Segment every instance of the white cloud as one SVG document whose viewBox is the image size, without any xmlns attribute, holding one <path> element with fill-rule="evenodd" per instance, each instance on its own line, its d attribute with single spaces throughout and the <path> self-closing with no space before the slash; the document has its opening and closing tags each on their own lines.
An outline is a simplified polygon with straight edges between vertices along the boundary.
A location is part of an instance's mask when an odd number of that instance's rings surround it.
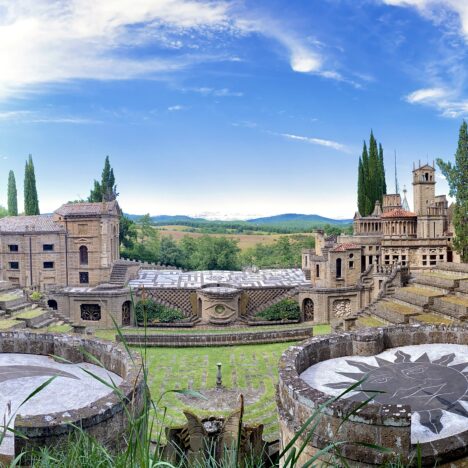
<svg viewBox="0 0 468 468">
<path fill-rule="evenodd" d="M 303 136 L 292 134 L 284 133 L 278 134 L 287 139 L 301 141 L 312 144 L 326 147 L 334 149 L 338 151 L 346 152 L 346 153 L 350 152 L 349 148 L 345 145 L 331 140 Z"/>
<path fill-rule="evenodd" d="M 443 22 L 445 26 L 450 26 L 450 22 L 444 13 L 451 13 L 457 15 L 457 28 L 465 37 L 468 41 L 468 1 L 464 0 L 382 0 L 385 4 L 394 6 L 405 7 L 412 7 L 417 9 L 422 14 L 438 24 Z"/>
<path fill-rule="evenodd" d="M 189 91 L 201 94 L 206 96 L 227 97 L 242 97 L 244 94 L 238 91 L 233 91 L 228 88 L 215 89 L 210 87 L 197 87 L 193 88 L 184 88 L 183 91 Z"/>
<path fill-rule="evenodd" d="M 54 116 L 41 112 L 29 110 L 15 110 L 13 111 L 4 111 L 0 112 L 0 121 L 11 122 L 18 123 L 16 122 L 27 123 L 49 123 L 82 124 L 88 124 L 101 123 L 100 120 L 77 116 Z"/>
<path fill-rule="evenodd" d="M 443 117 L 458 118 L 464 115 L 468 115 L 468 100 L 459 98 L 459 94 L 456 90 L 450 91 L 444 88 L 425 88 L 414 91 L 405 97 L 406 101 L 412 104 L 419 104 L 429 106 L 438 109 Z"/>
<path fill-rule="evenodd" d="M 167 110 L 171 112 L 184 110 L 188 108 L 187 107 L 182 105 L 172 105 L 174 106 L 169 106 Z"/>
</svg>

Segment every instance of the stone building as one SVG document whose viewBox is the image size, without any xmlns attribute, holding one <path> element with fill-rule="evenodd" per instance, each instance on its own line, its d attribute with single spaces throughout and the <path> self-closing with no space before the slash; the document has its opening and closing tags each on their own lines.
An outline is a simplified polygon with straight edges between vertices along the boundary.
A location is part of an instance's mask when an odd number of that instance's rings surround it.
<svg viewBox="0 0 468 468">
<path fill-rule="evenodd" d="M 0 220 L 0 268 L 3 280 L 9 281 L 13 286 L 45 289 L 49 287 L 86 286 L 95 286 L 109 281 L 112 265 L 119 257 L 119 227 L 120 209 L 116 201 L 99 203 L 73 203 L 65 204 L 51 214 L 28 216 L 7 217 Z"/>
</svg>

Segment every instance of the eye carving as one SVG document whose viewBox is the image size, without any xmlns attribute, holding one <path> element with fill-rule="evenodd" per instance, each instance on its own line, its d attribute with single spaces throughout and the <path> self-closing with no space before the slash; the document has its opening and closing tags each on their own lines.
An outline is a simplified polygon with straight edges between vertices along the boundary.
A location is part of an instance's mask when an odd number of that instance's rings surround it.
<svg viewBox="0 0 468 468">
<path fill-rule="evenodd" d="M 401 371 L 404 375 L 409 377 L 413 375 L 418 375 L 423 373 L 427 370 L 427 366 L 419 366 L 415 367 L 409 368 Z"/>
</svg>

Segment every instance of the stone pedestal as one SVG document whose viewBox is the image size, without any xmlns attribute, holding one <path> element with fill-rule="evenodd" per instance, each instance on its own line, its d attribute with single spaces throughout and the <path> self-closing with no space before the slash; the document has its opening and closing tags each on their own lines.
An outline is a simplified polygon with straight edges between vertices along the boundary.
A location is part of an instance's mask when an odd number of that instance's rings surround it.
<svg viewBox="0 0 468 468">
<path fill-rule="evenodd" d="M 229 287 L 214 286 L 201 289 L 197 292 L 198 308 L 198 313 L 203 322 L 212 324 L 225 325 L 234 322 L 238 319 L 239 315 L 241 291 L 235 288 Z"/>
</svg>

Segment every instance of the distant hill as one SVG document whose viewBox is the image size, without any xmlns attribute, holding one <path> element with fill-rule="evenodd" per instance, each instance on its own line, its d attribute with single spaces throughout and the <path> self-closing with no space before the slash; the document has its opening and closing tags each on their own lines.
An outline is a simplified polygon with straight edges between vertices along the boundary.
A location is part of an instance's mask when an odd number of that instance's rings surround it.
<svg viewBox="0 0 468 468">
<path fill-rule="evenodd" d="M 151 222 L 159 224 L 198 223 L 225 223 L 229 224 L 236 223 L 260 225 L 276 225 L 274 226 L 303 224 L 318 225 L 326 224 L 337 225 L 344 225 L 352 223 L 353 219 L 333 219 L 314 214 L 309 215 L 293 213 L 287 213 L 274 216 L 235 221 L 235 220 L 228 221 L 224 220 L 208 220 L 204 218 L 192 217 L 184 215 L 160 215 L 151 217 Z M 137 222 L 141 217 L 141 215 L 126 214 L 126 216 Z"/>
<path fill-rule="evenodd" d="M 336 219 L 328 218 L 318 215 L 314 214 L 310 215 L 291 213 L 286 214 L 282 214 L 274 216 L 251 219 L 247 220 L 247 222 L 255 224 L 273 224 L 278 225 L 278 224 L 295 222 L 308 223 L 340 224 L 349 224 L 354 221 L 351 219 Z"/>
</svg>

